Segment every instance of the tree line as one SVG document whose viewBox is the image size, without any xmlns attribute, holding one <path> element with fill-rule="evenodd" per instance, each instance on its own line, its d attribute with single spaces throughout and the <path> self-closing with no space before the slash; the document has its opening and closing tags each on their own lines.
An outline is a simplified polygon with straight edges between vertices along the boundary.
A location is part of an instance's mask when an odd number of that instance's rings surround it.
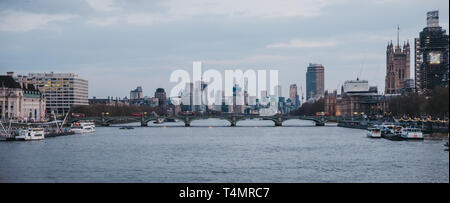
<svg viewBox="0 0 450 203">
<path fill-rule="evenodd" d="M 400 96 L 392 98 L 388 101 L 388 107 L 387 111 L 394 116 L 408 116 L 412 117 L 425 116 L 430 116 L 444 118 L 449 116 L 449 87 L 437 87 L 428 95 L 421 95 L 416 93 L 412 93 L 407 95 Z"/>
<path fill-rule="evenodd" d="M 101 116 L 103 112 L 104 114 L 108 113 L 109 116 L 129 116 L 132 114 L 147 112 L 147 114 L 154 112 L 160 115 L 162 114 L 162 110 L 158 107 L 140 106 L 114 106 L 102 104 L 92 104 L 88 105 L 80 105 L 72 107 L 71 112 L 74 113 L 80 113 L 85 114 L 86 117 L 94 117 Z"/>
</svg>

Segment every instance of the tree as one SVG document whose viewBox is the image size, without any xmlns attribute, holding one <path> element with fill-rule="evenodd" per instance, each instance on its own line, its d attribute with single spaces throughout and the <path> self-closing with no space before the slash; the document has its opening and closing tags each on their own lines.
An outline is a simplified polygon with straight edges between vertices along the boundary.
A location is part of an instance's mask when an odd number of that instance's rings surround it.
<svg viewBox="0 0 450 203">
<path fill-rule="evenodd" d="M 296 110 L 291 112 L 292 115 L 296 115 L 307 116 L 314 115 L 318 112 L 324 112 L 325 108 L 325 102 L 323 98 L 320 99 L 312 103 L 304 103 L 300 108 Z"/>
</svg>

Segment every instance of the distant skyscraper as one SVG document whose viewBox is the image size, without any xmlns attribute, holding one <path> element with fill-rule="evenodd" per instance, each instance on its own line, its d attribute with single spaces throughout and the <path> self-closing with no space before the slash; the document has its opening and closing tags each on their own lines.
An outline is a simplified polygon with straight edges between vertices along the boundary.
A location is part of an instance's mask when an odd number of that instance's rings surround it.
<svg viewBox="0 0 450 203">
<path fill-rule="evenodd" d="M 243 109 L 244 101 L 244 96 L 242 90 L 243 89 L 236 84 L 235 85 L 233 88 L 233 112 L 236 113 L 243 113 L 244 107 Z"/>
<path fill-rule="evenodd" d="M 399 33 L 397 33 L 397 44 L 394 49 L 392 42 L 388 44 L 386 54 L 386 69 L 385 90 L 385 94 L 394 94 L 398 93 L 402 90 L 404 81 L 410 78 L 410 46 L 409 42 L 404 43 L 402 48 L 399 43 Z"/>
<path fill-rule="evenodd" d="M 276 87 L 275 85 L 275 96 L 278 97 L 282 97 L 282 86 L 281 85 L 277 85 Z"/>
<path fill-rule="evenodd" d="M 323 96 L 324 92 L 324 68 L 325 67 L 320 64 L 312 64 L 310 63 L 307 69 L 306 78 L 306 92 L 307 100 L 321 96 Z"/>
<path fill-rule="evenodd" d="M 297 85 L 295 84 L 291 84 L 290 86 L 289 97 L 291 101 L 294 105 L 296 107 L 300 106 L 299 105 L 299 98 L 297 90 L 298 90 Z"/>
<path fill-rule="evenodd" d="M 194 85 L 191 81 L 190 83 L 185 83 L 185 89 L 184 89 L 182 102 L 184 107 L 183 108 L 184 111 L 193 111 L 193 99 Z"/>
<path fill-rule="evenodd" d="M 263 97 L 267 97 L 268 95 L 266 90 L 262 90 L 261 93 L 261 100 Z"/>
<path fill-rule="evenodd" d="M 439 26 L 439 16 L 438 11 L 432 11 L 427 13 L 427 25 L 420 34 L 418 38 L 415 39 L 415 73 L 416 91 L 420 93 L 427 93 L 436 86 L 448 86 L 449 78 L 449 37 L 445 30 Z"/>
<path fill-rule="evenodd" d="M 130 91 L 130 100 L 138 100 L 143 98 L 143 93 L 142 88 L 143 87 L 139 86 L 135 89 Z"/>
<path fill-rule="evenodd" d="M 155 93 L 155 98 L 158 98 L 158 105 L 163 111 L 165 114 L 166 106 L 166 94 L 164 89 L 162 88 L 158 88 Z"/>
</svg>

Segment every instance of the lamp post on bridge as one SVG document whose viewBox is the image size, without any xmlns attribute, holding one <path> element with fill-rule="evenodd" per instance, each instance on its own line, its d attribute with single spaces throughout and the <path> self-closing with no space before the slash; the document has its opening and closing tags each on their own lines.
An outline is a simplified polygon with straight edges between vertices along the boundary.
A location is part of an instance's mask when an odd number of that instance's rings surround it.
<svg viewBox="0 0 450 203">
<path fill-rule="evenodd" d="M 101 112 L 101 126 L 106 126 L 110 125 L 106 122 L 105 117 L 109 116 L 109 112 Z"/>
<path fill-rule="evenodd" d="M 142 114 L 141 112 L 141 127 L 145 127 L 148 126 L 147 121 L 146 123 L 145 119 L 147 115 L 147 112 L 143 112 Z"/>
</svg>

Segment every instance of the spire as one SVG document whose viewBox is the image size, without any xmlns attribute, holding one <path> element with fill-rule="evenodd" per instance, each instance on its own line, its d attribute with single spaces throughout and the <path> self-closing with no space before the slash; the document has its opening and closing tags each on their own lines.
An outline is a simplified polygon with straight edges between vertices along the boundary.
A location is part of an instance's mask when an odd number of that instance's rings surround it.
<svg viewBox="0 0 450 203">
<path fill-rule="evenodd" d="M 400 29 L 398 24 L 397 31 L 397 45 L 399 48 L 399 31 Z"/>
</svg>

